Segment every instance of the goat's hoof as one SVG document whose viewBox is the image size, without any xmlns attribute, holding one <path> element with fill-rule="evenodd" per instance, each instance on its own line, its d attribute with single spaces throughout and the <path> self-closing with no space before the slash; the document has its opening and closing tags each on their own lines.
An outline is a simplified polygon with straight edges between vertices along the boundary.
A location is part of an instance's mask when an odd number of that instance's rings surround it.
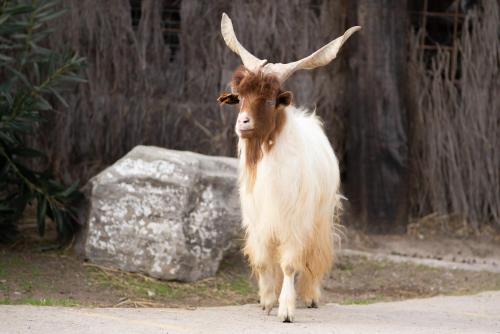
<svg viewBox="0 0 500 334">
<path fill-rule="evenodd" d="M 289 307 L 280 305 L 279 309 L 278 310 L 278 316 L 281 321 L 285 323 L 290 323 L 294 322 L 294 307 Z"/>
<path fill-rule="evenodd" d="M 272 310 L 274 306 L 274 302 L 268 302 L 266 303 L 261 303 L 261 307 L 263 311 L 265 311 L 268 316 Z"/>
<path fill-rule="evenodd" d="M 271 311 L 272 311 L 273 307 L 272 305 L 262 305 L 262 310 L 266 312 L 267 315 L 270 315 Z"/>
<path fill-rule="evenodd" d="M 273 308 L 273 305 L 265 305 L 264 307 L 263 305 L 263 310 L 265 311 L 267 315 L 271 315 L 270 314 Z"/>
<path fill-rule="evenodd" d="M 265 296 L 260 298 L 260 306 L 261 306 L 263 311 L 265 311 L 268 316 L 276 303 L 276 298 L 273 296 Z"/>
<path fill-rule="evenodd" d="M 294 315 L 290 313 L 286 313 L 288 314 L 280 315 L 279 314 L 279 319 L 284 323 L 290 323 L 294 322 Z"/>
<path fill-rule="evenodd" d="M 307 305 L 308 308 L 317 308 L 319 307 L 317 302 L 313 300 L 310 304 Z"/>
</svg>

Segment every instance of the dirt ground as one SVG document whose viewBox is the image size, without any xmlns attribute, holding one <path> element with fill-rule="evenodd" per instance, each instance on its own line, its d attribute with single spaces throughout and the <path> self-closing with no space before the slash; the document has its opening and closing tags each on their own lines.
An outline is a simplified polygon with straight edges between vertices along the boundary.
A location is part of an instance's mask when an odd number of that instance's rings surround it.
<svg viewBox="0 0 500 334">
<path fill-rule="evenodd" d="M 346 229 L 342 248 L 366 252 L 379 255 L 396 256 L 403 258 L 435 260 L 458 265 L 463 264 L 492 271 L 500 271 L 500 230 L 487 226 L 478 231 L 472 229 L 466 232 L 458 226 L 451 227 L 447 225 L 441 226 L 435 222 L 428 224 L 424 219 L 423 223 L 411 223 L 408 234 L 388 235 L 369 235 L 350 229 Z"/>
<path fill-rule="evenodd" d="M 72 255 L 72 251 L 41 251 L 34 246 L 18 245 L 0 248 L 0 304 L 62 305 L 67 306 L 149 307 L 188 307 L 243 304 L 258 302 L 255 282 L 241 257 L 226 259 L 215 277 L 192 283 L 169 282 L 161 281 L 136 273 L 126 273 L 85 262 Z M 435 268 L 409 263 L 396 263 L 385 260 L 376 260 L 360 256 L 348 256 L 340 254 L 334 268 L 324 284 L 323 303 L 332 302 L 346 304 L 366 304 L 374 302 L 440 295 L 468 294 L 488 290 L 500 290 L 500 272 L 454 270 L 449 268 Z M 441 237 L 423 238 L 408 236 L 368 236 L 360 233 L 348 232 L 343 247 L 382 254 L 395 254 L 412 258 L 418 257 L 459 262 L 500 264 L 500 243 L 494 239 L 486 240 L 475 238 L 462 239 Z"/>
</svg>

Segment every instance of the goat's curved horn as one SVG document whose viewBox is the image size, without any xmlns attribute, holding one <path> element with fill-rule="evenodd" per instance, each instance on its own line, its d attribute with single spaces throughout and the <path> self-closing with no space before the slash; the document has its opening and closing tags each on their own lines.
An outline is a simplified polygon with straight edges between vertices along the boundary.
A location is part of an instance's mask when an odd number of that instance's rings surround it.
<svg viewBox="0 0 500 334">
<path fill-rule="evenodd" d="M 264 72 L 272 73 L 277 76 L 280 82 L 282 83 L 295 72 L 302 69 L 313 69 L 317 67 L 324 66 L 331 62 L 337 55 L 341 47 L 350 36 L 355 32 L 362 28 L 359 26 L 354 26 L 349 29 L 342 35 L 324 46 L 309 56 L 295 62 L 284 64 L 279 63 L 277 64 L 266 64 L 264 68 Z"/>
<path fill-rule="evenodd" d="M 262 60 L 256 57 L 246 50 L 239 42 L 236 37 L 232 23 L 231 19 L 229 17 L 226 13 L 223 13 L 221 23 L 221 32 L 225 42 L 230 49 L 234 52 L 239 55 L 242 60 L 244 66 L 249 70 L 256 73 L 266 64 L 267 60 Z"/>
</svg>

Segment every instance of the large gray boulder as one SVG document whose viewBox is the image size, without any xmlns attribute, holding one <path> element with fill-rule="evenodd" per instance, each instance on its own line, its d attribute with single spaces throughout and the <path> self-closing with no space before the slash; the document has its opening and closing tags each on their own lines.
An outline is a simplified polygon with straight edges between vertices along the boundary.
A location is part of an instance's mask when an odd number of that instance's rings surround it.
<svg viewBox="0 0 500 334">
<path fill-rule="evenodd" d="M 82 237 L 84 255 L 92 262 L 134 272 L 142 272 L 154 277 L 169 280 L 194 281 L 215 274 L 223 257 L 229 252 L 237 249 L 237 241 L 241 239 L 240 222 L 240 213 L 237 189 L 237 160 L 232 158 L 206 156 L 194 153 L 177 151 L 147 146 L 137 146 L 120 160 L 90 180 L 87 188 L 88 202 L 87 223 Z"/>
</svg>

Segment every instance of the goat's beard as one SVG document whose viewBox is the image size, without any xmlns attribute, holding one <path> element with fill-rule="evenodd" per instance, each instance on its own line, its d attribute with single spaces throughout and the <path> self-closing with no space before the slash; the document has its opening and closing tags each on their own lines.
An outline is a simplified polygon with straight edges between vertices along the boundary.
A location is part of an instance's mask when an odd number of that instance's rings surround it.
<svg viewBox="0 0 500 334">
<path fill-rule="evenodd" d="M 244 138 L 240 136 L 240 140 L 243 142 L 244 148 L 244 155 L 247 177 L 247 190 L 251 191 L 255 182 L 258 162 L 260 161 L 263 155 L 262 146 L 262 142 L 259 137 L 255 137 Z"/>
</svg>

